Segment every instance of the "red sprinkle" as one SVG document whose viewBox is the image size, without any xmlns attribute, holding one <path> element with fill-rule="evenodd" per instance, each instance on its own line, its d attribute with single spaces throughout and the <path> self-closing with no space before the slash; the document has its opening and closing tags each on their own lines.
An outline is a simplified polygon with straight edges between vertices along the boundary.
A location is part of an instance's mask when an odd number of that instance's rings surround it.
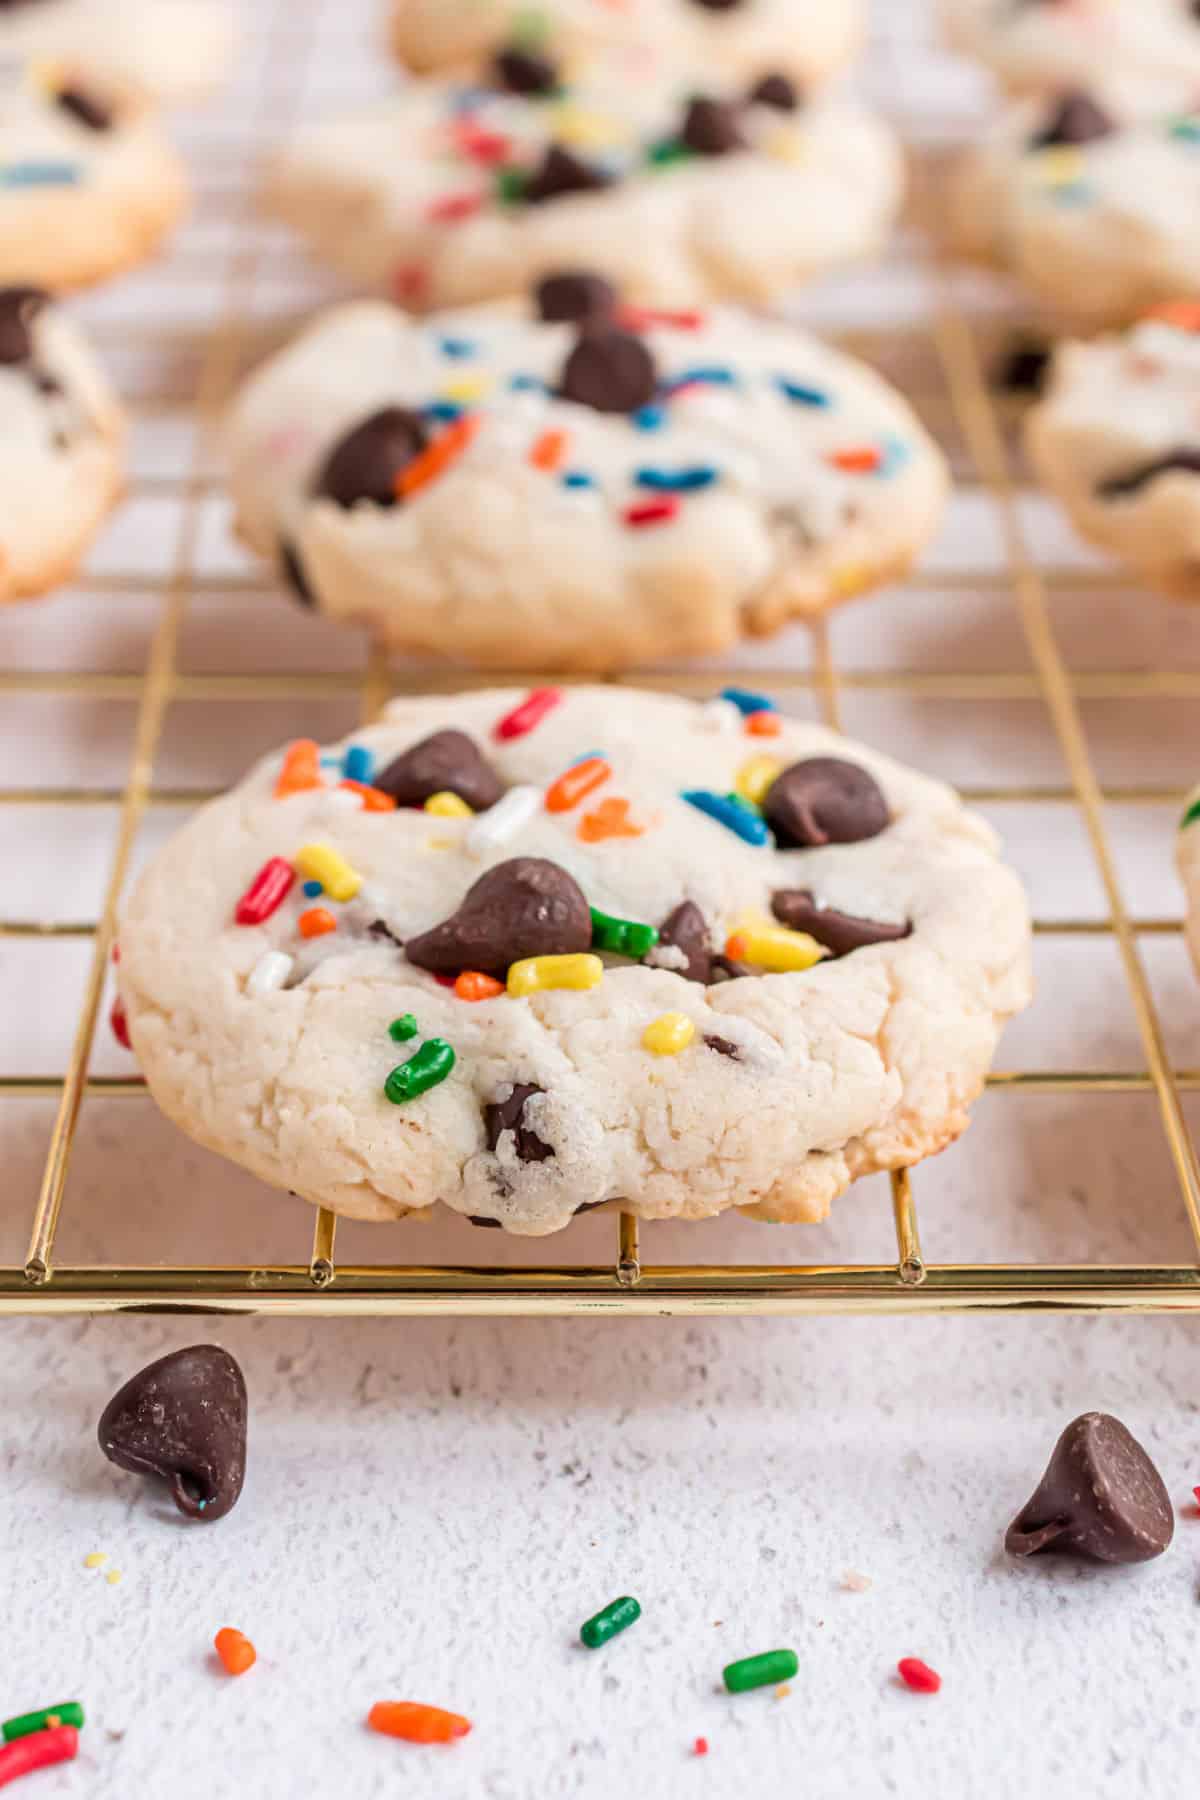
<svg viewBox="0 0 1200 1800">
<path fill-rule="evenodd" d="M 620 308 L 618 312 L 618 323 L 627 330 L 636 331 L 656 325 L 671 327 L 682 330 L 700 330 L 705 322 L 705 315 L 697 310 L 675 310 L 638 306 L 630 304 Z"/>
<path fill-rule="evenodd" d="M 470 217 L 482 207 L 483 201 L 482 196 L 476 192 L 446 195 L 432 202 L 427 209 L 427 219 L 436 222 L 460 222 Z"/>
<path fill-rule="evenodd" d="M 114 1000 L 109 1016 L 110 1024 L 113 1035 L 122 1048 L 128 1050 L 132 1049 L 128 1028 L 127 1017 L 122 1001 L 119 997 Z"/>
<path fill-rule="evenodd" d="M 699 1756 L 703 1756 L 708 1753 L 709 1747 L 707 1738 L 703 1736 L 699 1736 L 694 1740 L 693 1750 L 695 1755 Z"/>
<path fill-rule="evenodd" d="M 61 1725 L 36 1732 L 12 1742 L 0 1751 L 0 1788 L 36 1770 L 76 1759 L 78 1749 L 78 1732 L 74 1726 Z"/>
<path fill-rule="evenodd" d="M 434 974 L 434 980 L 440 985 L 446 988 L 452 989 L 456 988 L 458 978 L 450 975 Z"/>
<path fill-rule="evenodd" d="M 937 1693 L 942 1685 L 942 1677 L 921 1659 L 913 1657 L 904 1657 L 897 1663 L 897 1670 L 905 1685 L 914 1691 L 924 1693 Z"/>
<path fill-rule="evenodd" d="M 429 272 L 423 264 L 400 264 L 392 271 L 391 284 L 393 295 L 400 304 L 421 304 L 427 295 L 429 284 Z"/>
<path fill-rule="evenodd" d="M 493 736 L 499 740 L 511 740 L 525 735 L 537 726 L 547 714 L 559 704 L 563 697 L 562 690 L 557 688 L 541 688 L 532 690 L 521 703 L 497 722 L 493 729 Z"/>
<path fill-rule="evenodd" d="M 1200 1486 L 1198 1486 L 1193 1488 L 1193 1494 L 1196 1500 L 1198 1507 L 1200 1507 Z"/>
<path fill-rule="evenodd" d="M 459 149 L 472 159 L 487 166 L 502 164 L 508 160 L 511 152 L 510 140 L 502 134 L 485 130 L 472 122 L 464 121 L 456 125 L 455 132 Z"/>
<path fill-rule="evenodd" d="M 235 912 L 236 923 L 249 926 L 262 923 L 279 908 L 295 881 L 295 873 L 290 863 L 280 857 L 272 857 L 262 868 L 238 903 Z"/>
<path fill-rule="evenodd" d="M 633 504 L 626 508 L 623 515 L 624 522 L 633 529 L 671 521 L 680 510 L 680 502 L 675 495 L 667 495 L 655 500 Z"/>
<path fill-rule="evenodd" d="M 833 466 L 845 472 L 854 473 L 871 473 L 879 468 L 883 460 L 881 450 L 876 446 L 855 446 L 829 453 L 828 460 Z"/>
</svg>

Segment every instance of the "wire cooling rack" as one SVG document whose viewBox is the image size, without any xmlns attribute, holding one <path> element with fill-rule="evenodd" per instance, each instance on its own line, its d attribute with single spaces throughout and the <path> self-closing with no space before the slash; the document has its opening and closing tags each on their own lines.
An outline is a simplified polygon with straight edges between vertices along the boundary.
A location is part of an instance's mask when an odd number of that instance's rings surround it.
<svg viewBox="0 0 1200 1800">
<path fill-rule="evenodd" d="M 32 942 L 79 941 L 88 956 L 69 1049 L 59 1070 L 0 1074 L 0 1133 L 8 1106 L 41 1101 L 53 1111 L 36 1191 L 5 1194 L 0 1225 L 27 1206 L 26 1249 L 0 1265 L 0 1312 L 135 1310 L 448 1313 L 885 1311 L 1017 1307 L 1200 1309 L 1197 1260 L 958 1262 L 923 1257 L 915 1192 L 922 1174 L 890 1177 L 895 1254 L 880 1261 L 657 1263 L 642 1260 L 637 1219 L 616 1213 L 612 1256 L 584 1264 L 542 1262 L 525 1251 L 559 1245 L 577 1231 L 527 1247 L 505 1266 L 337 1260 L 335 1217 L 319 1211 L 306 1255 L 237 1262 L 172 1254 L 172 1193 L 164 1193 L 145 1259 L 99 1260 L 55 1253 L 62 1225 L 72 1217 L 72 1164 L 86 1102 L 123 1103 L 135 1137 L 149 1105 L 141 1080 L 95 1069 L 119 900 L 149 812 L 180 812 L 208 794 L 196 781 L 175 787 L 157 777 L 171 707 L 200 707 L 211 734 L 221 735 L 223 704 L 254 702 L 302 722 L 305 708 L 335 699 L 369 720 L 395 691 L 471 685 L 471 676 L 395 668 L 374 652 L 347 668 L 188 670 L 179 655 L 190 608 L 233 595 L 247 609 L 283 606 L 266 575 L 250 566 L 231 570 L 212 552 L 209 513 L 218 486 L 208 433 L 242 371 L 282 330 L 270 298 L 319 298 L 288 260 L 294 253 L 254 216 L 256 153 L 308 107 L 343 103 L 344 71 L 371 68 L 369 18 L 327 0 L 278 1 L 257 9 L 238 90 L 225 108 L 187 128 L 201 199 L 197 220 L 163 274 L 117 288 L 83 307 L 101 351 L 117 362 L 156 346 L 137 404 L 147 446 L 128 503 L 165 507 L 173 537 L 168 574 L 151 582 L 152 625 L 135 669 L 0 665 L 0 709 L 41 696 L 69 719 L 73 709 L 117 701 L 134 709 L 131 756 L 120 784 L 10 785 L 0 789 L 0 824 L 32 806 L 67 852 L 86 812 L 116 815 L 96 917 L 0 917 L 0 1010 L 21 1005 L 3 976 Z M 1009 435 L 1013 403 L 990 392 L 986 375 L 996 329 L 914 235 L 860 308 L 853 285 L 826 303 L 861 328 L 837 334 L 896 374 L 959 463 L 962 520 L 953 557 L 919 578 L 951 614 L 957 594 L 976 589 L 1015 611 L 1025 649 L 1018 666 L 844 666 L 827 625 L 748 651 L 735 667 L 637 674 L 628 679 L 699 694 L 756 672 L 791 706 L 806 705 L 836 727 L 856 697 L 884 697 L 917 710 L 949 702 L 970 708 L 970 730 L 985 744 L 1005 706 L 1032 707 L 1053 736 L 1065 781 L 958 782 L 979 805 L 1057 807 L 1082 826 L 1101 907 L 1037 919 L 1038 938 L 1109 939 L 1136 1023 L 1137 1067 L 1016 1067 L 993 1073 L 989 1090 L 1007 1103 L 1020 1093 L 1079 1096 L 1100 1104 L 1099 1132 L 1112 1095 L 1150 1098 L 1196 1254 L 1200 1258 L 1200 1167 L 1181 1096 L 1200 1090 L 1200 1070 L 1175 1064 L 1143 958 L 1143 941 L 1179 935 L 1178 917 L 1135 917 L 1125 899 L 1108 810 L 1174 807 L 1183 784 L 1101 781 L 1085 708 L 1133 700 L 1167 705 L 1200 697 L 1200 666 L 1070 668 L 1051 619 L 1058 590 L 1086 585 L 1101 608 L 1121 579 L 1106 569 L 1061 568 L 1034 547 Z M 923 35 L 920 0 L 881 10 L 867 82 L 929 140 L 955 128 L 929 94 L 944 68 Z M 115 544 L 81 585 L 95 608 L 148 587 L 136 557 L 125 567 L 119 525 Z M 192 415 L 201 425 L 186 468 L 169 448 L 168 425 Z M 998 546 L 998 556 L 972 556 L 976 534 Z M 882 286 L 892 315 L 887 324 L 873 323 Z M 381 57 L 370 78 L 387 80 Z M 530 668 L 530 683 L 555 677 Z"/>
</svg>

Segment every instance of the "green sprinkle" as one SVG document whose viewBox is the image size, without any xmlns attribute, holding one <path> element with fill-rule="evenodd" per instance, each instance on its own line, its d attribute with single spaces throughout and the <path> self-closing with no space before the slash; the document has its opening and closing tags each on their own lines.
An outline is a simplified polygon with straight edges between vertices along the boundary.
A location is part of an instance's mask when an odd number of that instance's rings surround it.
<svg viewBox="0 0 1200 1800">
<path fill-rule="evenodd" d="M 410 1012 L 403 1015 L 392 1022 L 389 1027 L 389 1036 L 396 1042 L 404 1042 L 410 1040 L 418 1034 L 419 1028 L 415 1015 Z"/>
<path fill-rule="evenodd" d="M 667 166 L 687 158 L 690 153 L 686 145 L 677 139 L 664 139 L 648 146 L 646 153 L 647 161 L 654 166 Z"/>
<path fill-rule="evenodd" d="M 1200 792 L 1198 792 L 1188 805 L 1180 821 L 1180 830 L 1185 829 L 1200 817 Z"/>
<path fill-rule="evenodd" d="M 597 1649 L 633 1624 L 641 1615 L 640 1603 L 632 1596 L 625 1596 L 611 1602 L 583 1624 L 580 1630 L 580 1637 L 583 1644 L 590 1649 Z"/>
<path fill-rule="evenodd" d="M 723 1681 L 728 1692 L 737 1693 L 789 1680 L 798 1673 L 798 1657 L 791 1649 L 778 1649 L 742 1659 L 727 1665 L 723 1671 Z"/>
<path fill-rule="evenodd" d="M 81 1729 L 85 1723 L 84 1710 L 80 1702 L 70 1701 L 12 1718 L 4 1722 L 0 1729 L 6 1743 L 28 1736 L 56 1725 L 68 1725 Z"/>
<path fill-rule="evenodd" d="M 498 200 L 505 204 L 517 204 L 523 200 L 528 181 L 528 177 L 526 171 L 518 167 L 499 168 L 495 174 L 495 189 Z"/>
<path fill-rule="evenodd" d="M 385 1083 L 385 1096 L 394 1104 L 401 1104 L 426 1092 L 446 1079 L 455 1065 L 456 1056 L 452 1046 L 443 1039 L 434 1037 L 425 1041 L 409 1060 L 393 1069 Z"/>
<path fill-rule="evenodd" d="M 592 948 L 637 959 L 643 958 L 660 937 L 657 929 L 649 925 L 608 915 L 595 908 L 590 908 L 592 924 Z"/>
</svg>

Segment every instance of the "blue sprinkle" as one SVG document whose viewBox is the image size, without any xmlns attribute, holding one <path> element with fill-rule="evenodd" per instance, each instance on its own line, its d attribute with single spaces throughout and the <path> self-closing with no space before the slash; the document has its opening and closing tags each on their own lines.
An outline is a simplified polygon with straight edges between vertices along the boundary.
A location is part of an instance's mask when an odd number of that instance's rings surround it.
<svg viewBox="0 0 1200 1800">
<path fill-rule="evenodd" d="M 1055 205 L 1069 207 L 1083 206 L 1090 203 L 1094 196 L 1095 191 L 1091 184 L 1082 181 L 1058 185 L 1051 189 L 1051 197 Z"/>
<path fill-rule="evenodd" d="M 302 891 L 305 896 L 310 899 L 318 898 L 324 891 L 322 883 L 316 879 L 305 881 L 302 886 Z"/>
<path fill-rule="evenodd" d="M 597 749 L 593 749 L 585 752 L 573 759 L 569 767 L 574 767 L 588 760 L 595 758 L 600 759 L 604 759 L 605 753 L 601 750 Z"/>
<path fill-rule="evenodd" d="M 477 104 L 484 102 L 490 97 L 486 89 L 476 86 L 461 88 L 451 95 L 451 108 L 457 113 L 469 112 L 475 108 Z"/>
<path fill-rule="evenodd" d="M 1200 142 L 1200 119 L 1193 117 L 1182 117 L 1172 122 L 1169 129 L 1171 137 L 1193 142 Z"/>
<path fill-rule="evenodd" d="M 681 796 L 686 802 L 755 847 L 765 845 L 770 837 L 768 826 L 760 816 L 739 800 L 707 790 L 684 790 Z"/>
<path fill-rule="evenodd" d="M 515 373 L 509 379 L 508 386 L 510 390 L 515 392 L 526 391 L 545 391 L 546 385 L 541 379 L 531 374 L 523 373 Z"/>
<path fill-rule="evenodd" d="M 904 439 L 890 435 L 884 439 L 882 460 L 876 474 L 882 477 L 888 477 L 897 474 L 911 459 L 911 447 Z"/>
<path fill-rule="evenodd" d="M 645 405 L 635 410 L 631 416 L 632 422 L 637 429 L 644 431 L 652 431 L 660 429 L 665 422 L 666 415 L 663 408 L 653 405 Z"/>
<path fill-rule="evenodd" d="M 634 478 L 637 485 L 657 492 L 682 492 L 699 490 L 713 484 L 718 478 L 718 470 L 708 465 L 696 465 L 676 470 L 668 470 L 649 467 L 642 467 L 637 470 Z"/>
<path fill-rule="evenodd" d="M 684 370 L 676 376 L 670 377 L 666 385 L 670 392 L 689 384 L 700 383 L 711 385 L 731 386 L 736 384 L 736 376 L 732 370 L 723 366 L 695 366 Z"/>
<path fill-rule="evenodd" d="M 461 404 L 449 401 L 436 401 L 428 405 L 422 410 L 427 418 L 440 422 L 452 423 L 461 417 L 465 409 Z"/>
<path fill-rule="evenodd" d="M 475 354 L 477 348 L 474 342 L 469 339 L 444 336 L 438 339 L 440 349 L 443 355 L 450 359 L 459 360 L 469 358 Z"/>
<path fill-rule="evenodd" d="M 562 485 L 570 489 L 582 489 L 593 488 L 596 484 L 594 478 L 585 472 L 572 470 L 564 473 L 561 478 Z"/>
<path fill-rule="evenodd" d="M 339 756 L 328 754 L 322 754 L 320 757 L 320 766 L 324 768 L 341 770 L 342 760 Z"/>
<path fill-rule="evenodd" d="M 0 187 L 19 187 L 73 185 L 79 182 L 81 173 L 79 164 L 49 161 L 41 162 L 30 161 L 11 164 L 0 169 Z"/>
<path fill-rule="evenodd" d="M 356 744 L 349 747 L 344 756 L 343 773 L 345 778 L 367 784 L 371 782 L 374 773 L 375 759 L 373 752 L 365 746 Z"/>
<path fill-rule="evenodd" d="M 720 697 L 732 703 L 745 716 L 760 712 L 777 710 L 777 704 L 772 698 L 734 686 L 727 686 L 721 690 Z"/>
<path fill-rule="evenodd" d="M 818 408 L 828 408 L 831 404 L 831 396 L 823 390 L 812 387 L 785 376 L 776 376 L 776 384 L 785 397 L 798 404 Z"/>
</svg>

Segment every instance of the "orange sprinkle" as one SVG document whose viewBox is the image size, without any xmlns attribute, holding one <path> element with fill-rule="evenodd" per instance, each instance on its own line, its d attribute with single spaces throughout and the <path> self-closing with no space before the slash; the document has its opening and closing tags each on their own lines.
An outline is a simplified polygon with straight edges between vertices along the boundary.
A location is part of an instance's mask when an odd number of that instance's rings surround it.
<svg viewBox="0 0 1200 1800">
<path fill-rule="evenodd" d="M 349 779 L 344 779 L 339 783 L 340 787 L 356 792 L 361 796 L 363 811 L 379 813 L 395 810 L 397 804 L 394 797 L 370 785 Z"/>
<path fill-rule="evenodd" d="M 399 472 L 395 482 L 397 494 L 401 497 L 406 497 L 437 477 L 464 452 L 478 431 L 481 422 L 478 416 L 467 414 L 454 421 L 419 455 Z"/>
<path fill-rule="evenodd" d="M 879 467 L 882 455 L 876 446 L 859 446 L 831 452 L 828 457 L 829 462 L 835 467 L 845 472 L 854 473 L 871 473 Z"/>
<path fill-rule="evenodd" d="M 423 1743 L 448 1742 L 467 1735 L 471 1729 L 471 1722 L 463 1716 L 435 1707 L 412 1702 L 388 1701 L 375 1703 L 368 1716 L 368 1725 L 374 1731 L 411 1742 Z"/>
<path fill-rule="evenodd" d="M 307 939 L 327 934 L 337 930 L 337 920 L 327 908 L 317 906 L 307 909 L 299 917 L 298 924 L 301 935 Z"/>
<path fill-rule="evenodd" d="M 254 1665 L 257 1659 L 256 1651 L 252 1643 L 239 1630 L 224 1627 L 215 1636 L 214 1647 L 227 1673 L 232 1676 L 242 1675 Z"/>
<path fill-rule="evenodd" d="M 1149 319 L 1158 320 L 1185 331 L 1200 331 L 1200 301 L 1181 299 L 1161 303 L 1149 309 L 1143 316 Z"/>
<path fill-rule="evenodd" d="M 611 774 L 611 766 L 602 758 L 590 757 L 568 769 L 547 790 L 544 803 L 547 811 L 557 813 L 568 811 L 603 784 Z"/>
<path fill-rule="evenodd" d="M 456 979 L 453 987 L 457 997 L 467 1002 L 476 1002 L 496 997 L 505 992 L 505 984 L 479 971 L 462 971 Z"/>
<path fill-rule="evenodd" d="M 592 811 L 584 815 L 578 826 L 577 835 L 583 842 L 592 843 L 603 841 L 610 838 L 636 838 L 644 834 L 644 827 L 634 824 L 629 817 L 629 800 L 610 796 Z"/>
<path fill-rule="evenodd" d="M 742 961 L 746 960 L 749 947 L 748 937 L 740 933 L 734 933 L 728 937 L 724 953 L 727 958 L 734 961 Z"/>
<path fill-rule="evenodd" d="M 769 710 L 762 710 L 746 715 L 744 729 L 747 734 L 759 737 L 774 737 L 780 735 L 782 728 L 781 720 L 776 712 Z"/>
<path fill-rule="evenodd" d="M 553 471 L 560 466 L 564 458 L 569 440 L 568 432 L 560 430 L 547 430 L 539 436 L 530 450 L 529 461 L 534 467 L 547 471 Z"/>
<path fill-rule="evenodd" d="M 287 748 L 275 789 L 275 798 L 284 798 L 294 793 L 321 787 L 319 746 L 313 740 L 296 740 Z"/>
</svg>

